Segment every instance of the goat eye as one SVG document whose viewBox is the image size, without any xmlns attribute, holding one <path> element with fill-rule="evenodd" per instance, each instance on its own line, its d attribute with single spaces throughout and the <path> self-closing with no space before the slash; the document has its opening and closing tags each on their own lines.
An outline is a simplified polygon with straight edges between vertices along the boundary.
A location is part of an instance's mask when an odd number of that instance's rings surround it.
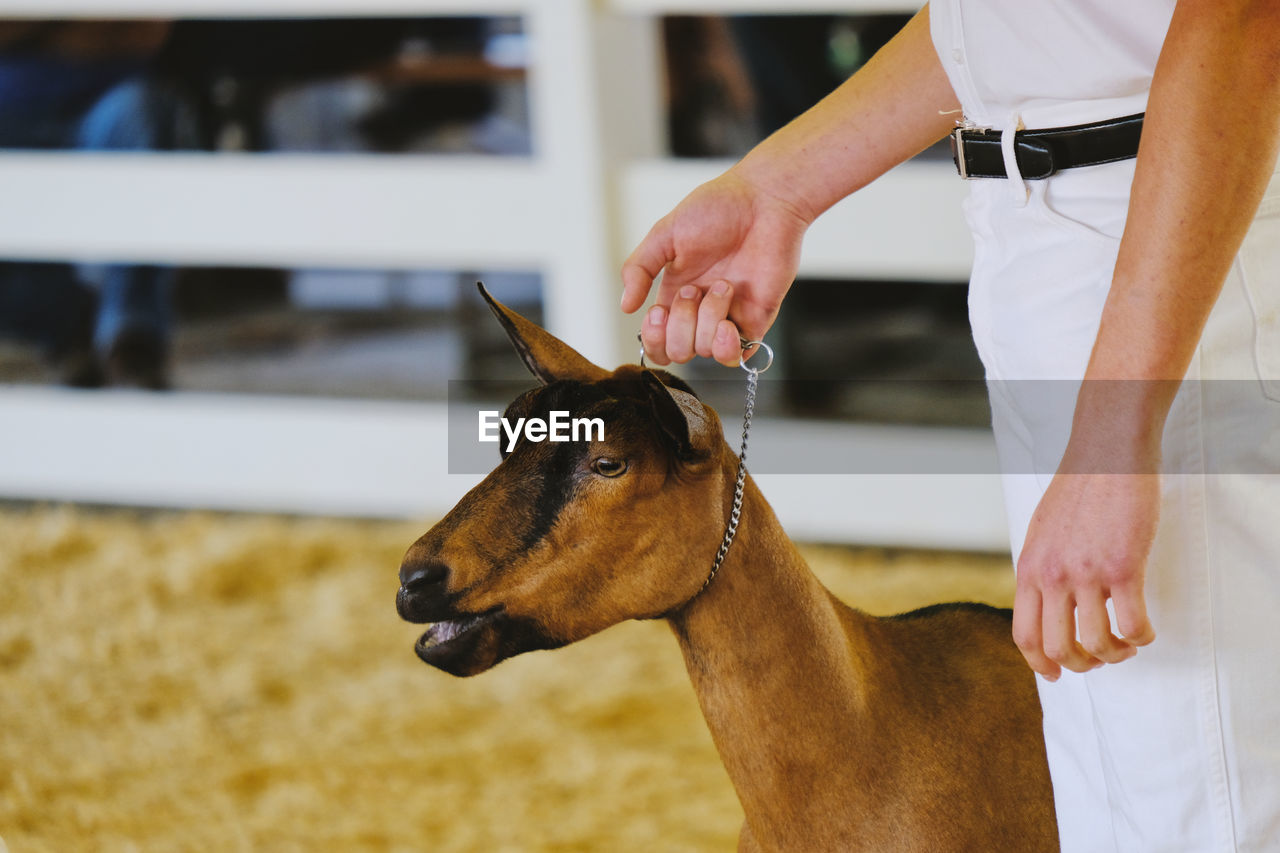
<svg viewBox="0 0 1280 853">
<path fill-rule="evenodd" d="M 626 472 L 629 464 L 624 460 L 601 457 L 594 460 L 591 466 L 593 471 L 605 477 L 617 477 Z"/>
</svg>

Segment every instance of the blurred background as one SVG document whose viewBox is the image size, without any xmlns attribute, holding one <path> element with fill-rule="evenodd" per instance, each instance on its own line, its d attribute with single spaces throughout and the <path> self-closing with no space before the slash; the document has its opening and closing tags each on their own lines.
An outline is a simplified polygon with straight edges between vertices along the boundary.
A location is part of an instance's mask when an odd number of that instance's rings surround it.
<svg viewBox="0 0 1280 853">
<path fill-rule="evenodd" d="M 572 666 L 509 664 L 477 688 L 423 673 L 390 606 L 399 553 L 482 475 L 449 467 L 448 404 L 474 406 L 476 388 L 523 388 L 530 382 L 474 290 L 477 281 L 602 365 L 636 361 L 638 320 L 618 312 L 620 263 L 656 218 L 858 68 L 916 11 L 917 3 L 816 0 L 0 0 L 0 501 L 0 685 L 0 789 L 0 835 L 14 849 L 312 849 L 326 837 L 350 849 L 729 849 L 739 816 L 668 638 L 641 624 Z M 830 583 L 885 613 L 952 595 L 1006 603 L 1007 547 L 980 363 L 969 339 L 965 285 L 972 250 L 959 208 L 964 191 L 943 145 L 905 164 L 825 216 L 808 235 L 800 278 L 769 338 L 778 360 L 763 383 L 751 448 L 762 487 L 792 535 L 811 543 Z M 742 372 L 696 363 L 681 371 L 718 406 L 731 437 L 740 430 Z M 380 803 L 415 801 L 414 819 L 392 831 L 382 811 L 329 812 L 367 786 Z M 519 814 L 560 813 L 518 841 L 481 821 L 501 801 Z M 494 749 L 534 763 L 541 793 L 521 801 L 521 774 L 492 789 L 504 768 Z M 479 735 L 466 725 L 512 698 L 568 709 L 562 715 L 501 711 Z M 618 803 L 577 823 L 565 816 L 601 787 L 618 790 Z M 439 810 L 417 801 L 410 759 L 428 770 Z M 422 719 L 423 686 L 464 698 Z M 181 839 L 203 796 L 213 812 L 209 831 Z M 542 745 L 568 736 L 567 764 L 546 765 Z M 622 738 L 635 765 L 619 777 L 609 755 Z M 445 731 L 465 745 L 423 753 Z M 243 763 L 220 766 L 229 745 L 244 751 Z M 592 670 L 598 697 L 574 692 Z M 404 718 L 382 713 L 409 695 Z M 328 836 L 307 815 L 342 826 Z"/>
<path fill-rule="evenodd" d="M 915 4 L 713 2 L 638 0 L 480 3 L 385 1 L 373 6 L 331 0 L 217 4 L 203 0 L 0 0 L 0 373 L 0 407 L 10 439 L 0 447 L 0 496 L 402 517 L 442 512 L 471 484 L 476 471 L 451 471 L 438 446 L 447 439 L 446 399 L 467 380 L 524 379 L 473 289 L 476 280 L 604 365 L 635 360 L 638 320 L 617 311 L 619 263 L 652 224 L 687 192 L 839 84 L 902 26 Z M 989 477 L 957 487 L 956 473 L 994 472 L 981 367 L 968 336 L 964 282 L 972 252 L 958 206 L 964 191 L 940 145 L 830 211 L 809 233 L 800 277 L 769 340 L 780 354 L 761 398 L 760 473 L 913 474 L 890 482 L 785 481 L 772 492 L 783 519 L 821 541 L 1002 548 L 1002 522 Z M 733 422 L 741 406 L 740 374 L 698 363 L 684 371 Z M 839 512 L 813 511 L 814 488 Z M 787 456 L 803 445 L 811 457 L 789 468 Z"/>
</svg>

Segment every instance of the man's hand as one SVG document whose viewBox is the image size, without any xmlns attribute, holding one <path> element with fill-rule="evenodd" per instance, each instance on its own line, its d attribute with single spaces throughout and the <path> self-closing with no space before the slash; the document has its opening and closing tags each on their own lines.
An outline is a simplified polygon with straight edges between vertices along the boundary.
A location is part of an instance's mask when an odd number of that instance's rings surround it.
<svg viewBox="0 0 1280 853">
<path fill-rule="evenodd" d="M 1156 636 L 1147 615 L 1143 591 L 1146 563 L 1157 526 L 1160 496 L 1159 476 L 1154 473 L 1066 473 L 1061 470 L 1052 481 L 1033 516 L 1018 564 L 1013 626 L 1014 640 L 1032 668 L 1051 681 L 1059 677 L 1062 667 L 1078 672 L 1129 659 Z M 1119 636 L 1114 634 L 1105 602 L 1113 601 Z"/>
<path fill-rule="evenodd" d="M 798 269 L 801 242 L 810 220 L 793 206 L 766 193 L 731 170 L 695 190 L 653 228 L 624 264 L 622 309 L 630 314 L 641 306 L 659 273 L 663 273 L 655 304 L 646 315 L 641 334 L 647 359 L 659 365 L 688 362 L 696 354 L 735 367 L 741 355 L 739 336 L 757 340 L 771 326 Z"/>
</svg>

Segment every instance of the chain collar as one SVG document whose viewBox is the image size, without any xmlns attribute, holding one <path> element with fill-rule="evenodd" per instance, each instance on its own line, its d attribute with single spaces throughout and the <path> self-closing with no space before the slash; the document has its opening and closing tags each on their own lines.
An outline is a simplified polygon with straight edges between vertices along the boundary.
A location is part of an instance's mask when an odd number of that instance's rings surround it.
<svg viewBox="0 0 1280 853">
<path fill-rule="evenodd" d="M 663 618 L 686 607 L 699 597 L 711 584 L 723 564 L 737 531 L 740 520 L 747 472 L 746 466 L 748 439 L 754 412 L 759 377 L 772 366 L 774 355 L 773 349 L 762 341 L 739 340 L 743 353 L 738 364 L 747 374 L 746 398 L 738 464 L 731 510 L 723 538 L 710 570 L 701 587 L 683 604 L 673 609 L 659 618 Z M 747 362 L 760 351 L 765 352 L 766 360 L 762 367 L 753 367 Z M 640 366 L 645 367 L 643 346 L 640 355 Z M 748 356 L 746 351 L 754 347 L 759 348 Z"/>
<path fill-rule="evenodd" d="M 763 371 L 743 365 L 747 375 L 746 399 L 738 464 L 733 499 L 729 518 L 723 539 L 714 560 L 710 571 L 699 590 L 690 600 L 694 600 L 712 583 L 724 560 L 735 537 L 740 520 L 746 476 L 747 448 L 750 428 L 753 416 L 759 374 Z"/>
</svg>

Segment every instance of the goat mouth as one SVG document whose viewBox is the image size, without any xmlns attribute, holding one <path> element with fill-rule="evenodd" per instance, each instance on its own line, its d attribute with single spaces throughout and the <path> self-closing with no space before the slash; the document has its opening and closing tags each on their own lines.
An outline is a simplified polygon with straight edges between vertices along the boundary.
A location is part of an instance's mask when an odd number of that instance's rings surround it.
<svg viewBox="0 0 1280 853">
<path fill-rule="evenodd" d="M 439 621 L 433 624 L 420 636 L 415 645 L 415 651 L 418 657 L 426 663 L 456 676 L 464 676 L 476 674 L 489 668 L 499 660 L 497 623 L 500 613 L 490 612 L 484 614 L 464 616 L 456 619 Z"/>
<path fill-rule="evenodd" d="M 425 650 L 453 642 L 486 620 L 487 615 L 479 615 L 433 623 L 421 636 L 417 642 L 419 648 Z"/>
</svg>

